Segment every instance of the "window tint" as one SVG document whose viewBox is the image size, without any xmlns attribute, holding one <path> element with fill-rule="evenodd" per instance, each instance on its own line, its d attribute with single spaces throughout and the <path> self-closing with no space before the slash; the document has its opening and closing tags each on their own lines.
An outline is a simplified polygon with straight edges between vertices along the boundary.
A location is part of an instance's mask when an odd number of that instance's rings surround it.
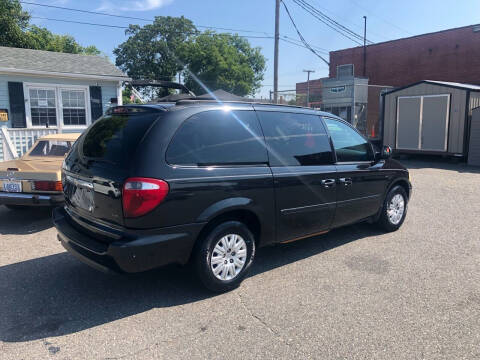
<svg viewBox="0 0 480 360">
<path fill-rule="evenodd" d="M 372 149 L 369 143 L 359 134 L 349 126 L 339 121 L 331 119 L 325 119 L 329 131 L 333 142 L 337 157 L 337 162 L 371 161 L 373 157 Z"/>
<path fill-rule="evenodd" d="M 82 149 L 83 156 L 93 159 L 102 160 L 108 163 L 127 165 L 131 157 L 135 152 L 138 145 L 143 137 L 155 120 L 159 117 L 159 113 L 145 115 L 125 114 L 105 116 L 96 121 L 87 131 L 82 138 Z"/>
<path fill-rule="evenodd" d="M 170 164 L 183 165 L 214 165 L 255 164 L 267 162 L 267 155 L 259 125 L 254 111 L 208 111 L 197 114 L 185 121 L 175 135 L 167 151 L 167 160 Z"/>
<path fill-rule="evenodd" d="M 327 133 L 319 116 L 293 113 L 267 112 L 263 112 L 259 111 L 258 113 L 265 136 L 268 148 L 270 152 L 270 165 L 276 166 L 320 165 L 333 163 L 331 148 Z"/>
</svg>

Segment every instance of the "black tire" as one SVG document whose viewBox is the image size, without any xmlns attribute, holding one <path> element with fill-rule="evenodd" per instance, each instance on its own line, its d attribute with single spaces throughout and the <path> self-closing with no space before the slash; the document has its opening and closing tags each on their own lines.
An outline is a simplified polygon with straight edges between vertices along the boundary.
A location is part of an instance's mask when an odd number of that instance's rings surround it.
<svg viewBox="0 0 480 360">
<path fill-rule="evenodd" d="M 253 235 L 246 225 L 238 221 L 226 221 L 216 226 L 201 240 L 194 254 L 194 258 L 195 270 L 204 286 L 210 290 L 216 292 L 224 292 L 232 290 L 239 286 L 247 274 L 255 256 L 255 240 Z M 246 245 L 246 256 L 243 267 L 236 276 L 229 280 L 222 280 L 216 277 L 212 269 L 211 263 L 212 255 L 215 255 L 214 249 L 218 242 L 225 236 L 230 234 L 235 234 L 240 236 L 244 241 Z"/>
<path fill-rule="evenodd" d="M 397 185 L 390 190 L 385 198 L 381 213 L 377 223 L 381 228 L 388 232 L 392 232 L 398 230 L 404 222 L 407 213 L 408 205 L 408 198 L 407 194 L 405 190 L 402 186 Z M 387 213 L 388 207 L 394 196 L 399 195 L 403 196 L 404 205 L 404 209 L 403 214 L 399 222 L 397 223 L 392 222 L 390 218 Z"/>
</svg>

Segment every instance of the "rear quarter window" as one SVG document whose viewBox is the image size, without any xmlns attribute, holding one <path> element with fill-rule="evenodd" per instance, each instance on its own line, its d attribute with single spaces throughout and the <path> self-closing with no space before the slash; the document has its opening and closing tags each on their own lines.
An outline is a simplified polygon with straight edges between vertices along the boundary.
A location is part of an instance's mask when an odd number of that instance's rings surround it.
<svg viewBox="0 0 480 360">
<path fill-rule="evenodd" d="M 263 163 L 268 163 L 267 154 L 259 124 L 254 111 L 233 111 L 213 110 L 199 113 L 186 120 L 176 132 L 167 150 L 167 162 L 173 165 L 194 166 L 223 165 L 251 165 Z"/>
</svg>

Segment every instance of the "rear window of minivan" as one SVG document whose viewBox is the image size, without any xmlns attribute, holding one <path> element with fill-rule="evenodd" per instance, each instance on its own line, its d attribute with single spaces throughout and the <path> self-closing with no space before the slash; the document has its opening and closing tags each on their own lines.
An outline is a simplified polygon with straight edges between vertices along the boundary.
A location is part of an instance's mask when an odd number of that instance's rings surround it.
<svg viewBox="0 0 480 360">
<path fill-rule="evenodd" d="M 135 152 L 141 140 L 148 130 L 159 116 L 159 113 L 137 114 L 128 114 L 113 114 L 105 116 L 100 119 L 91 127 L 87 130 L 86 134 L 82 137 L 80 146 L 81 154 L 87 159 L 97 160 L 119 165 L 127 163 Z"/>
</svg>

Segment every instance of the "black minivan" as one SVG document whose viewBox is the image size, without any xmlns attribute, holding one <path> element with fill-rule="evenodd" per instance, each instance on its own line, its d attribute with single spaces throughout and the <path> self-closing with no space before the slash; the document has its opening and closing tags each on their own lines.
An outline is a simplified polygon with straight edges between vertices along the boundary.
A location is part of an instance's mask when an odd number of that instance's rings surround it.
<svg viewBox="0 0 480 360">
<path fill-rule="evenodd" d="M 214 291 L 226 291 L 239 285 L 254 260 L 256 247 L 276 243 L 287 242 L 324 233 L 334 228 L 362 221 L 377 223 L 387 231 L 397 230 L 405 219 L 411 186 L 407 169 L 390 157 L 390 148 L 384 147 L 380 153 L 352 126 L 334 115 L 300 107 L 250 103 L 182 100 L 175 104 L 119 106 L 90 126 L 76 142 L 63 164 L 62 177 L 66 206 L 55 209 L 53 216 L 59 239 L 66 249 L 81 260 L 97 269 L 131 273 L 144 271 L 172 263 L 186 264 L 190 262 L 204 285 Z"/>
</svg>

